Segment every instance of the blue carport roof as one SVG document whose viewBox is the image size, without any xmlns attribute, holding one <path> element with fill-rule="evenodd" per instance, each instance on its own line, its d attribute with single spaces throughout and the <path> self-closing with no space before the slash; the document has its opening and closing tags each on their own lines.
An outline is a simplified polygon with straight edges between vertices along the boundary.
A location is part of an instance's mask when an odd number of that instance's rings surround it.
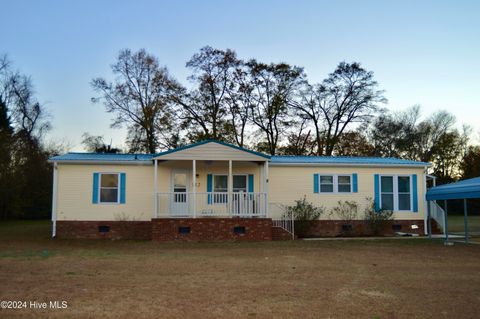
<svg viewBox="0 0 480 319">
<path fill-rule="evenodd" d="M 440 200 L 457 199 L 480 198 L 480 177 L 464 180 L 457 182 L 438 186 L 430 188 L 427 192 L 426 196 L 427 200 Z"/>
</svg>

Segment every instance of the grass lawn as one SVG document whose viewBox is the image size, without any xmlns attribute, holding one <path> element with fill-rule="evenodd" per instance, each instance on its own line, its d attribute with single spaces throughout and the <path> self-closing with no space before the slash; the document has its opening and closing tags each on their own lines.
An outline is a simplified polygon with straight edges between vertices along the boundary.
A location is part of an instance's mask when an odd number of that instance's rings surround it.
<svg viewBox="0 0 480 319">
<path fill-rule="evenodd" d="M 182 243 L 163 244 L 139 241 L 49 240 L 49 222 L 9 222 L 0 224 L 0 300 L 14 300 L 37 301 L 66 300 L 69 308 L 61 310 L 0 310 L 0 318 L 32 317 L 36 318 L 304 318 L 480 318 L 480 245 L 444 247 L 441 242 L 418 239 L 396 240 L 264 242 L 248 243 Z"/>
<path fill-rule="evenodd" d="M 464 216 L 456 215 L 449 215 L 448 218 L 448 225 L 449 233 L 464 233 Z M 468 216 L 468 226 L 469 232 L 478 235 L 480 232 L 480 216 L 476 215 L 474 216 Z"/>
</svg>

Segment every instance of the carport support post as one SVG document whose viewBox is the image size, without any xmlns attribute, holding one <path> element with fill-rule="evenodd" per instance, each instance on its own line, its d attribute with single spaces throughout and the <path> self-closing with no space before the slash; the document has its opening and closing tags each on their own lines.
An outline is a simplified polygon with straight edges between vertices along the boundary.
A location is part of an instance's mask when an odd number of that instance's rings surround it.
<svg viewBox="0 0 480 319">
<path fill-rule="evenodd" d="M 445 207 L 444 214 L 444 220 L 445 230 L 444 228 L 445 236 L 445 241 L 448 242 L 448 213 L 447 200 L 444 200 L 444 209 Z"/>
<path fill-rule="evenodd" d="M 265 174 L 264 179 L 265 185 L 264 189 L 265 195 L 265 217 L 268 218 L 269 218 L 269 201 L 268 197 L 269 191 L 269 163 L 267 159 L 265 162 L 264 170 L 265 168 Z"/>
<path fill-rule="evenodd" d="M 193 201 L 192 205 L 193 213 L 193 217 L 196 218 L 196 187 L 197 183 L 196 178 L 196 161 L 195 158 L 192 162 L 192 171 L 193 189 Z"/>
<path fill-rule="evenodd" d="M 467 203 L 467 199 L 464 199 L 464 218 L 465 236 L 465 242 L 467 243 L 469 242 L 468 231 L 468 220 Z"/>
<path fill-rule="evenodd" d="M 431 215 L 431 202 L 429 201 L 427 201 L 427 214 L 428 230 L 428 234 L 429 238 L 432 238 L 432 232 Z"/>
<path fill-rule="evenodd" d="M 157 179 L 158 173 L 158 166 L 157 168 L 158 161 L 156 160 L 154 160 L 154 197 L 153 195 L 154 203 L 154 209 L 153 216 L 154 218 L 158 218 L 158 194 L 157 196 L 158 190 L 158 183 Z"/>
<path fill-rule="evenodd" d="M 233 214 L 233 173 L 232 160 L 229 160 L 228 163 L 228 179 L 227 183 L 228 197 L 228 205 L 229 215 L 232 216 Z"/>
</svg>

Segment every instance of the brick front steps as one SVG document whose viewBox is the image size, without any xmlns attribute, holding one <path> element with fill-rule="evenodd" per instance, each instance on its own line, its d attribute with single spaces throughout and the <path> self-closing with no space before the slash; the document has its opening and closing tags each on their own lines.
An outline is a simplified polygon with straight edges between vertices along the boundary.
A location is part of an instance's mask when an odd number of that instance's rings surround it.
<svg viewBox="0 0 480 319">
<path fill-rule="evenodd" d="M 283 240 L 292 240 L 292 234 L 290 233 L 286 230 L 280 227 L 273 226 L 272 229 L 272 240 L 278 241 Z"/>
</svg>

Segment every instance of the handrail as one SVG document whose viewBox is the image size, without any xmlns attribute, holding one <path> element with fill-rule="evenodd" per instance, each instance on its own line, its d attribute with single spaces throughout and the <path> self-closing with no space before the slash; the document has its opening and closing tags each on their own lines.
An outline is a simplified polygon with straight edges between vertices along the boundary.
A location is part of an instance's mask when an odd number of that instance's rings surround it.
<svg viewBox="0 0 480 319">
<path fill-rule="evenodd" d="M 208 216 L 229 217 L 266 217 L 266 201 L 267 197 L 266 193 L 248 192 L 160 192 L 156 194 L 156 206 L 158 210 L 156 216 L 167 217 L 204 217 Z"/>
</svg>

